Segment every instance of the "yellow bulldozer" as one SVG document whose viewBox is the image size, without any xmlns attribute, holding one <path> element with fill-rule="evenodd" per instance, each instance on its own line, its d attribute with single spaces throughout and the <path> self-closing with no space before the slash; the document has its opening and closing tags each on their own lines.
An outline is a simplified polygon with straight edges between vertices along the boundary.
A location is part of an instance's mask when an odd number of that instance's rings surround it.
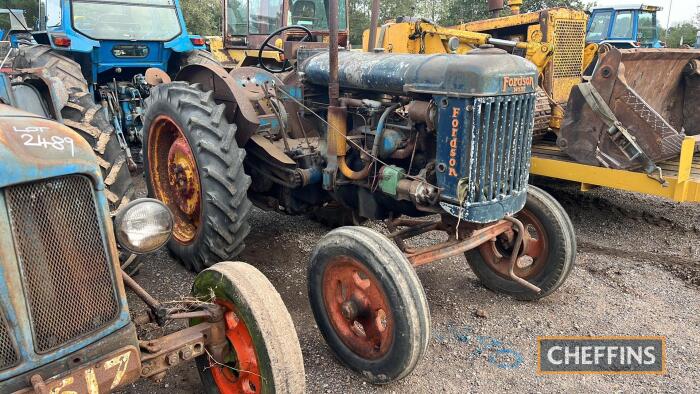
<svg viewBox="0 0 700 394">
<path fill-rule="evenodd" d="M 532 174 L 579 182 L 584 190 L 594 186 L 602 186 L 657 195 L 677 201 L 700 201 L 700 157 L 695 157 L 697 136 L 700 132 L 700 116 L 695 109 L 700 99 L 700 51 L 684 49 L 622 49 L 585 42 L 587 15 L 584 11 L 556 8 L 519 14 L 520 2 L 510 1 L 511 15 L 444 27 L 426 19 L 401 17 L 383 24 L 376 31 L 366 30 L 363 35 L 363 50 L 403 53 L 453 53 L 464 54 L 476 48 L 492 47 L 525 57 L 537 66 L 539 71 L 539 88 L 535 119 L 535 139 L 533 143 Z M 489 1 L 489 7 L 494 15 L 503 7 L 503 2 Z"/>
</svg>

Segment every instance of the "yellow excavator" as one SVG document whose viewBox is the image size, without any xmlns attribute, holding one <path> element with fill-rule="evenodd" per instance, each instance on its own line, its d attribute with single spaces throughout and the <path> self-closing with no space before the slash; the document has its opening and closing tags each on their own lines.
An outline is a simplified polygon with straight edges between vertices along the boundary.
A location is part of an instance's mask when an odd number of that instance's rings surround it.
<svg viewBox="0 0 700 394">
<path fill-rule="evenodd" d="M 586 43 L 587 13 L 562 7 L 526 13 L 519 13 L 522 1 L 510 0 L 510 15 L 444 27 L 426 19 L 401 17 L 365 31 L 363 35 L 363 50 L 403 53 L 450 53 L 465 54 L 475 48 L 494 47 L 525 57 L 537 66 L 539 71 L 539 88 L 535 119 L 535 135 L 531 173 L 580 183 L 583 191 L 597 185 L 661 196 L 676 201 L 700 202 L 700 154 L 695 154 L 700 130 L 700 114 L 696 109 L 700 100 L 700 51 L 684 49 L 618 49 L 611 46 Z M 489 0 L 489 9 L 495 17 L 503 8 L 503 1 Z"/>
</svg>

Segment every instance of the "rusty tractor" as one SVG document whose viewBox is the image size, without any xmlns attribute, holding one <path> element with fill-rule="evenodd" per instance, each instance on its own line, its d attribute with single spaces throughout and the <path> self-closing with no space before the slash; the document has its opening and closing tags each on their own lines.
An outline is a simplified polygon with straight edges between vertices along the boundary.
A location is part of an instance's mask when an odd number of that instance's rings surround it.
<svg viewBox="0 0 700 394">
<path fill-rule="evenodd" d="M 221 262 L 200 273 L 195 279 L 191 295 L 176 302 L 159 302 L 120 268 L 116 242 L 133 253 L 147 253 L 164 245 L 171 236 L 172 216 L 166 206 L 154 199 L 136 199 L 119 211 L 113 226 L 101 170 L 91 145 L 68 127 L 6 104 L 23 106 L 33 100 L 23 85 L 12 86 L 5 75 L 0 74 L 3 88 L 0 92 L 0 157 L 4 163 L 0 171 L 0 322 L 0 393 L 103 393 L 115 390 L 142 378 L 161 379 L 169 368 L 187 362 L 196 362 L 206 393 L 299 393 L 304 391 L 304 372 L 301 351 L 292 321 L 279 295 L 264 275 L 251 266 L 240 262 Z M 188 327 L 154 339 L 139 340 L 136 327 L 143 324 L 165 325 L 174 321 L 190 321 Z M 147 306 L 146 312 L 130 316 L 124 288 L 132 289 Z"/>
<path fill-rule="evenodd" d="M 473 50 L 469 55 L 405 55 L 338 50 L 338 1 L 330 1 L 327 13 L 331 31 L 328 44 L 290 39 L 280 45 L 294 69 L 276 74 L 259 68 L 241 67 L 229 71 L 213 63 L 186 65 L 172 82 L 156 86 L 147 100 L 143 126 L 146 178 L 150 194 L 171 208 L 175 219 L 171 247 L 190 268 L 199 271 L 240 247 L 237 231 L 245 225 L 246 213 L 251 205 L 291 215 L 303 215 L 324 207 L 351 211 L 347 225 L 365 218 L 385 220 L 388 234 L 353 225 L 334 229 L 318 243 L 312 255 L 308 276 L 308 290 L 313 313 L 324 338 L 339 359 L 372 383 L 387 383 L 408 375 L 427 349 L 430 327 L 429 309 L 415 267 L 448 257 L 466 254 L 471 267 L 487 288 L 524 300 L 535 300 L 552 293 L 565 281 L 575 261 L 576 242 L 569 216 L 551 196 L 528 184 L 537 70 L 529 61 L 494 48 Z M 417 246 L 411 238 L 433 231 L 445 233 L 445 240 L 428 246 Z M 305 31 L 302 27 L 288 26 L 287 30 Z M 277 40 L 272 34 L 264 42 Z"/>
</svg>

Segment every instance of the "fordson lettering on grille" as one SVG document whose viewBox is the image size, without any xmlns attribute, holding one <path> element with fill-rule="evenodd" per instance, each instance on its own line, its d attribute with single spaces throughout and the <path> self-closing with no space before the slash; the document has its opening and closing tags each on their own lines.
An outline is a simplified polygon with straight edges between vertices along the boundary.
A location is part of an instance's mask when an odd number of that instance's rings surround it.
<svg viewBox="0 0 700 394">
<path fill-rule="evenodd" d="M 502 91 L 512 93 L 525 93 L 528 87 L 534 88 L 534 79 L 532 76 L 522 77 L 512 77 L 505 76 L 503 79 Z"/>
<path fill-rule="evenodd" d="M 458 177 L 458 174 L 456 170 L 457 161 L 456 158 L 457 155 L 458 135 L 460 125 L 459 122 L 459 115 L 462 109 L 458 107 L 453 107 L 452 112 L 452 119 L 451 124 L 452 128 L 451 133 L 450 147 L 450 151 L 449 168 L 448 175 L 454 177 Z"/>
</svg>

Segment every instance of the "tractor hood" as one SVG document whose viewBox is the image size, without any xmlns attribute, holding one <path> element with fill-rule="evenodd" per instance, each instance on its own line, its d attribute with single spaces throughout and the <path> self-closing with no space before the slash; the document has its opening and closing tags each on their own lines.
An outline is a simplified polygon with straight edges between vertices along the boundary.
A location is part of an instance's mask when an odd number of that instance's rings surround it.
<svg viewBox="0 0 700 394">
<path fill-rule="evenodd" d="M 525 59 L 495 48 L 474 49 L 466 55 L 442 54 L 428 55 L 381 53 L 373 53 L 354 51 L 339 51 L 339 64 L 338 75 L 340 88 L 367 90 L 397 95 L 423 94 L 444 95 L 455 97 L 494 96 L 534 92 L 537 85 L 537 68 Z M 328 52 L 322 52 L 311 56 L 301 64 L 299 71 L 304 73 L 304 80 L 317 85 L 328 85 L 329 59 Z"/>
<path fill-rule="evenodd" d="M 90 176 L 100 191 L 104 188 L 96 158 L 90 145 L 74 131 L 67 127 L 55 122 L 6 105 L 0 104 L 0 162 L 4 163 L 0 172 L 0 189 L 12 185 L 69 174 L 81 173 Z"/>
</svg>

